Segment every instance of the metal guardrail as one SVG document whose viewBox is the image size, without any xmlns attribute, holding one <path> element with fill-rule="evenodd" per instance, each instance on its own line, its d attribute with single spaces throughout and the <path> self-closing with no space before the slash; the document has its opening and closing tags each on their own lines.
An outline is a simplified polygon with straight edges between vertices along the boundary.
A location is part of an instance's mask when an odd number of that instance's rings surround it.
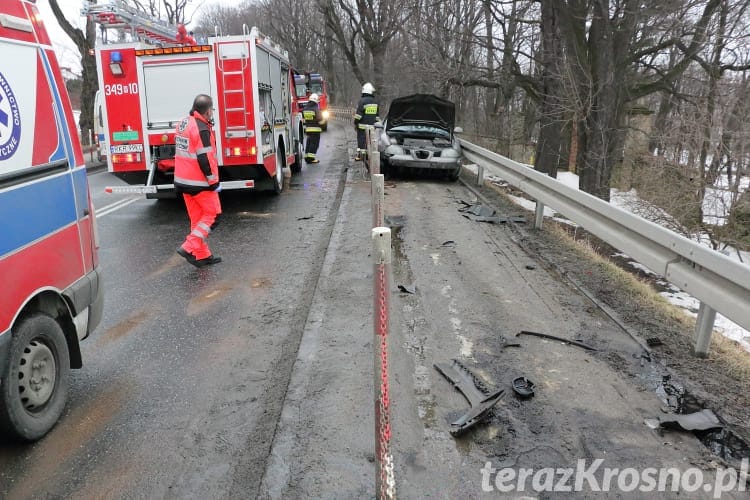
<svg viewBox="0 0 750 500">
<path fill-rule="evenodd" d="M 601 239 L 662 276 L 679 288 L 701 301 L 696 330 L 695 354 L 702 357 L 707 355 L 715 317 L 717 311 L 746 329 L 750 330 L 750 267 L 688 239 L 652 222 L 616 207 L 598 198 L 570 187 L 526 165 L 514 161 L 462 139 L 460 141 L 465 159 L 477 164 L 487 172 L 497 175 L 536 200 L 536 227 L 541 228 L 544 205 L 548 205 Z"/>
<path fill-rule="evenodd" d="M 333 119 L 345 121 L 353 121 L 354 112 L 355 110 L 353 108 L 328 106 L 328 111 L 330 112 Z"/>
</svg>

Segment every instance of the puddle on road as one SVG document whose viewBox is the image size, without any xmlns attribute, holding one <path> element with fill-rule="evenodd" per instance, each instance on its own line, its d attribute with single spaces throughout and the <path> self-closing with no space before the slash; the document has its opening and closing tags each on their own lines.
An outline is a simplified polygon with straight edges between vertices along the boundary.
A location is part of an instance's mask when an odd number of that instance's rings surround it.
<svg viewBox="0 0 750 500">
<path fill-rule="evenodd" d="M 338 186 L 338 179 L 334 180 L 328 180 L 320 179 L 315 182 L 293 182 L 289 185 L 290 190 L 316 191 L 325 192 L 334 191 Z"/>
<path fill-rule="evenodd" d="M 694 431 L 693 433 L 711 452 L 725 460 L 730 466 L 738 467 L 742 460 L 750 456 L 750 443 L 729 425 L 723 428 L 705 431 Z M 687 414 L 699 411 L 706 407 L 701 401 L 679 384 L 673 381 L 666 375 L 656 389 L 657 397 L 675 414 Z M 726 425 L 721 416 L 717 415 L 722 422 Z"/>
<path fill-rule="evenodd" d="M 119 339 L 120 338 L 125 336 L 141 324 L 149 317 L 149 313 L 143 310 L 142 310 L 135 313 L 129 317 L 123 320 L 116 325 L 110 328 L 98 338 L 97 343 L 109 343 Z"/>
</svg>

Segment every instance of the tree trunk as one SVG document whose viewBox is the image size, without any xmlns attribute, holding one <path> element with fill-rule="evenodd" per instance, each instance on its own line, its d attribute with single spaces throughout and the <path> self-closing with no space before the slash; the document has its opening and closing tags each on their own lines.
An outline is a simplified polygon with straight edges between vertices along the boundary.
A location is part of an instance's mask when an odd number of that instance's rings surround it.
<svg viewBox="0 0 750 500">
<path fill-rule="evenodd" d="M 535 159 L 535 169 L 546 173 L 552 177 L 556 177 L 558 165 L 560 161 L 560 148 L 562 121 L 563 117 L 560 94 L 561 90 L 560 81 L 560 67 L 559 62 L 562 56 L 558 27 L 559 19 L 555 0 L 541 0 L 542 21 L 541 25 L 542 39 L 542 99 L 540 108 L 540 127 Z"/>
</svg>

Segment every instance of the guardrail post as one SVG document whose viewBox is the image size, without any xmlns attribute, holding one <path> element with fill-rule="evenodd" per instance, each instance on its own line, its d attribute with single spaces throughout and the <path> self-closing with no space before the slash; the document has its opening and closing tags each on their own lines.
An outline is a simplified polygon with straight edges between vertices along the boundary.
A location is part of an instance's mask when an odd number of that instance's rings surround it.
<svg viewBox="0 0 750 500">
<path fill-rule="evenodd" d="M 544 208 L 545 208 L 543 203 L 537 200 L 535 210 L 535 223 L 534 225 L 535 229 L 541 229 L 543 221 L 544 213 Z"/>
<path fill-rule="evenodd" d="M 384 215 L 383 211 L 384 201 L 384 174 L 373 174 L 371 177 L 372 201 L 373 228 L 384 226 Z"/>
<path fill-rule="evenodd" d="M 370 173 L 371 175 L 380 173 L 380 155 L 377 147 L 378 139 L 378 133 L 374 126 L 367 126 L 367 153 Z"/>
<path fill-rule="evenodd" d="M 372 251 L 374 266 L 374 313 L 373 318 L 374 336 L 373 343 L 374 365 L 375 427 L 376 499 L 394 499 L 396 495 L 393 457 L 390 448 L 391 433 L 388 363 L 389 305 L 390 299 L 391 237 L 391 228 L 378 227 L 372 229 Z"/>
<path fill-rule="evenodd" d="M 480 164 L 477 164 L 477 174 L 476 185 L 481 187 L 484 183 L 484 166 Z"/>
<path fill-rule="evenodd" d="M 716 311 L 704 302 L 701 302 L 696 323 L 696 340 L 694 350 L 696 357 L 707 358 L 716 315 Z"/>
</svg>

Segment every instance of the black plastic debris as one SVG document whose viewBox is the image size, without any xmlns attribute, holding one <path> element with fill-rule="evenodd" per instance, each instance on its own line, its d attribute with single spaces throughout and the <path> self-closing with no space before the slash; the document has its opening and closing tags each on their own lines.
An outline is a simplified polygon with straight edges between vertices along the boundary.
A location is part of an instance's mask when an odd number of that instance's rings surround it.
<svg viewBox="0 0 750 500">
<path fill-rule="evenodd" d="M 525 267 L 527 270 L 535 270 L 536 268 L 536 266 L 532 264 L 529 264 L 525 265 Z"/>
<path fill-rule="evenodd" d="M 508 347 L 521 347 L 521 344 L 516 342 L 514 343 L 508 342 L 508 340 L 503 336 L 500 337 L 501 347 L 504 349 Z"/>
<path fill-rule="evenodd" d="M 512 387 L 515 393 L 520 397 L 524 399 L 534 396 L 534 390 L 535 386 L 533 382 L 523 376 L 515 378 L 512 382 Z"/>
<path fill-rule="evenodd" d="M 512 222 L 519 223 L 526 223 L 527 221 L 524 216 L 497 216 L 495 210 L 480 204 L 470 204 L 462 200 L 461 201 L 465 206 L 457 210 L 463 213 L 464 217 L 477 222 L 502 223 Z"/>
<path fill-rule="evenodd" d="M 441 246 L 447 246 L 452 247 L 456 245 L 456 244 L 454 240 L 448 240 L 444 242 L 443 242 Z"/>
<path fill-rule="evenodd" d="M 309 220 L 314 218 L 311 216 L 305 216 L 303 217 L 298 217 L 297 219 L 298 221 L 303 220 Z"/>
<path fill-rule="evenodd" d="M 394 228 L 399 228 L 405 226 L 407 220 L 406 216 L 400 215 L 384 215 L 384 222 L 387 227 Z"/>
<path fill-rule="evenodd" d="M 462 212 L 475 215 L 475 216 L 488 217 L 495 215 L 496 211 L 493 209 L 480 204 L 476 204 L 472 205 L 469 205 L 459 209 L 459 212 Z"/>
<path fill-rule="evenodd" d="M 455 436 L 460 435 L 487 417 L 491 410 L 504 394 L 504 390 L 490 391 L 483 382 L 479 379 L 467 368 L 458 361 L 453 359 L 452 364 L 434 364 L 435 368 L 458 390 L 463 394 L 472 407 L 462 417 L 451 423 L 449 432 Z"/>
<path fill-rule="evenodd" d="M 650 337 L 646 339 L 647 346 L 651 347 L 663 345 L 663 343 L 661 339 L 657 337 Z"/>
<path fill-rule="evenodd" d="M 416 286 L 417 285 L 414 284 L 410 285 L 398 285 L 398 289 L 402 292 L 404 293 L 415 294 L 416 292 Z"/>
<path fill-rule="evenodd" d="M 698 412 L 687 414 L 673 414 L 663 417 L 659 417 L 660 428 L 683 430 L 688 431 L 702 431 L 712 429 L 723 428 L 724 426 L 711 409 L 704 409 Z"/>
<path fill-rule="evenodd" d="M 597 349 L 584 343 L 575 340 L 571 340 L 556 336 L 548 334 L 541 333 L 529 331 L 521 331 L 515 335 L 517 336 L 524 335 L 528 335 L 560 341 L 565 343 L 583 348 L 587 350 L 597 351 Z"/>
</svg>

